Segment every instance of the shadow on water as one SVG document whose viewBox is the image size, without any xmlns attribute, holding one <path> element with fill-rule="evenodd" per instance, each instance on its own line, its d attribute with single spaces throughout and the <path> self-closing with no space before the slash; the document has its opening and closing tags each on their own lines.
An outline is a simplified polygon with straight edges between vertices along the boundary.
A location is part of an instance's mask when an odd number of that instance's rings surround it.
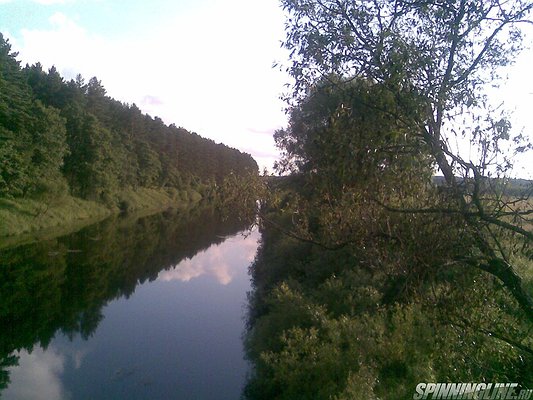
<svg viewBox="0 0 533 400">
<path fill-rule="evenodd" d="M 112 300 L 124 296 L 128 298 L 139 284 L 156 279 L 160 271 L 171 268 L 186 258 L 190 258 L 214 244 L 223 242 L 227 236 L 235 234 L 248 227 L 236 217 L 223 217 L 211 207 L 202 207 L 189 210 L 172 210 L 146 217 L 125 216 L 113 217 L 73 234 L 46 241 L 0 250 L 0 385 L 0 391 L 9 385 L 9 368 L 18 364 L 18 358 L 12 354 L 18 350 L 25 349 L 29 351 L 35 346 L 47 347 L 58 331 L 73 339 L 78 334 L 83 338 L 88 338 L 94 333 L 102 318 L 102 308 Z"/>
</svg>

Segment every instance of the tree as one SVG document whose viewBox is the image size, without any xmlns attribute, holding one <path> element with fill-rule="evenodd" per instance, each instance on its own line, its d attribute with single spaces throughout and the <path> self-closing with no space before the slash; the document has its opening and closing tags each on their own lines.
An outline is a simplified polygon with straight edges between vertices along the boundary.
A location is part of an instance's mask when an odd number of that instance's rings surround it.
<svg viewBox="0 0 533 400">
<path fill-rule="evenodd" d="M 56 109 L 44 106 L 39 100 L 35 100 L 31 88 L 27 83 L 18 63 L 15 58 L 17 53 L 11 53 L 11 45 L 0 36 L 0 196 L 16 196 L 40 193 L 47 190 L 56 192 L 64 186 L 60 171 L 67 148 L 65 141 L 65 125 L 63 120 Z M 34 72 L 38 70 L 36 65 Z"/>
<path fill-rule="evenodd" d="M 107 122 L 108 119 L 106 113 L 108 109 L 106 102 L 107 98 L 106 93 L 107 93 L 100 80 L 95 77 L 91 78 L 86 86 L 87 106 L 87 110 L 98 118 L 103 122 Z"/>
<path fill-rule="evenodd" d="M 64 173 L 74 194 L 86 198 L 101 200 L 105 194 L 114 191 L 117 186 L 117 172 L 111 145 L 111 133 L 99 121 L 94 115 L 87 113 L 76 104 L 72 104 L 65 111 L 67 122 L 67 141 L 70 151 L 69 155 L 65 158 Z"/>
<path fill-rule="evenodd" d="M 65 191 L 66 185 L 61 173 L 64 158 L 68 153 L 68 146 L 66 140 L 65 120 L 60 117 L 58 110 L 51 107 L 45 107 L 39 101 L 35 101 L 31 109 L 32 117 L 29 123 L 29 129 L 31 133 L 31 161 L 30 170 L 33 183 L 28 189 L 33 191 L 37 194 L 47 192 L 51 193 L 57 196 L 61 191 Z"/>
<path fill-rule="evenodd" d="M 67 90 L 68 88 L 55 66 L 52 66 L 47 73 L 43 71 L 41 63 L 30 66 L 26 65 L 23 71 L 25 73 L 28 83 L 31 87 L 35 96 L 45 104 L 60 109 L 64 108 L 71 99 L 69 98 Z"/>
<path fill-rule="evenodd" d="M 148 143 L 143 141 L 137 142 L 136 151 L 139 166 L 138 171 L 138 180 L 141 186 L 146 187 L 152 187 L 159 183 L 159 177 L 161 173 L 161 163 L 159 159 L 159 155 L 151 149 Z"/>
<path fill-rule="evenodd" d="M 29 173 L 30 153 L 28 149 L 30 140 L 26 124 L 31 106 L 31 94 L 26 85 L 20 72 L 20 66 L 15 58 L 18 53 L 11 52 L 11 44 L 0 35 L 0 196 L 15 196 L 23 193 L 30 179 Z"/>
<path fill-rule="evenodd" d="M 446 203 L 426 207 L 381 203 L 387 211 L 410 214 L 432 214 L 458 217 L 473 245 L 461 258 L 451 261 L 481 269 L 499 278 L 516 299 L 529 318 L 533 320 L 533 303 L 511 263 L 520 246 L 522 254 L 530 260 L 533 234 L 528 226 L 533 211 L 527 203 L 528 195 L 518 199 L 507 196 L 504 189 L 513 154 L 531 149 L 531 144 L 520 135 L 510 138 L 510 123 L 491 108 L 483 89 L 489 83 L 498 83 L 498 68 L 510 64 L 522 46 L 520 25 L 527 22 L 533 3 L 525 0 L 503 1 L 445 0 L 441 1 L 369 0 L 360 1 L 336 0 L 281 0 L 282 5 L 288 13 L 285 47 L 290 51 L 292 63 L 288 70 L 295 80 L 293 100 L 297 106 L 319 80 L 329 79 L 332 74 L 344 77 L 344 82 L 362 78 L 379 85 L 395 98 L 395 108 L 384 110 L 410 129 L 432 162 L 444 176 Z M 475 150 L 476 160 L 468 159 L 449 145 L 454 136 L 465 139 Z"/>
<path fill-rule="evenodd" d="M 276 168 L 284 172 L 293 171 L 313 175 L 331 183 L 330 190 L 360 183 L 358 190 L 362 189 L 361 184 L 378 190 L 383 183 L 390 185 L 392 181 L 405 183 L 408 174 L 416 173 L 418 181 L 421 173 L 430 178 L 430 165 L 416 136 L 412 134 L 412 129 L 396 117 L 402 111 L 398 109 L 394 96 L 384 86 L 365 79 L 352 79 L 348 81 L 336 76 L 328 76 L 309 89 L 308 94 L 296 106 L 291 108 L 289 126 L 287 130 L 280 130 L 275 133 L 275 139 L 278 146 L 284 153 Z"/>
</svg>

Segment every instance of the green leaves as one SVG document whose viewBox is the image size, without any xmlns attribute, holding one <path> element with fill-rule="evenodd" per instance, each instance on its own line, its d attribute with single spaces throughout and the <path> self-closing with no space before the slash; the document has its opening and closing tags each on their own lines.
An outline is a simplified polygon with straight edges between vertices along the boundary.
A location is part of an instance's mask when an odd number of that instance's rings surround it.
<svg viewBox="0 0 533 400">
<path fill-rule="evenodd" d="M 346 210 L 353 208 L 343 195 L 351 190 L 363 193 L 367 199 L 399 212 L 434 210 L 435 193 L 428 189 L 433 167 L 445 177 L 446 204 L 438 208 L 457 215 L 467 227 L 471 250 L 485 260 L 503 262 L 510 259 L 510 249 L 501 242 L 502 227 L 527 243 L 531 242 L 530 221 L 525 218 L 509 222 L 497 210 L 509 209 L 506 215 L 517 213 L 516 201 L 502 196 L 498 189 L 513 167 L 513 155 L 531 150 L 530 142 L 512 136 L 511 126 L 505 114 L 491 105 L 484 91 L 486 84 L 499 84 L 498 68 L 510 64 L 521 47 L 520 25 L 527 22 L 533 3 L 525 0 L 502 1 L 413 1 L 283 0 L 282 4 L 289 14 L 285 47 L 291 51 L 292 74 L 295 81 L 290 126 L 276 137 L 284 152 L 280 165 L 286 170 L 295 170 L 307 175 L 318 193 L 328 193 L 334 200 L 320 207 L 315 200 L 312 215 L 328 215 L 327 208 Z M 526 293 L 508 285 L 524 307 L 526 315 L 533 315 L 533 302 Z M 333 231 L 332 217 L 321 221 L 325 232 Z M 456 142 L 458 131 L 464 139 Z M 341 222 L 339 231 L 349 224 Z M 411 199 L 420 199 L 413 207 Z M 503 275 L 496 273 L 499 279 L 506 280 Z"/>
<path fill-rule="evenodd" d="M 31 88 L 27 84 L 18 64 L 10 50 L 9 44 L 0 36 L 0 46 L 3 50 L 0 55 L 0 196 L 9 197 L 34 194 L 43 180 L 52 181 L 61 181 L 60 169 L 67 151 L 65 132 L 65 123 L 57 110 L 45 106 L 39 101 L 33 99 Z"/>
<path fill-rule="evenodd" d="M 529 280 L 525 285 L 512 268 L 516 262 L 522 274 L 531 244 L 530 190 L 511 198 L 504 175 L 511 165 L 509 150 L 524 151 L 532 147 L 513 135 L 506 115 L 489 106 L 482 86 L 497 77 L 497 68 L 510 62 L 521 45 L 508 38 L 520 39 L 515 26 L 529 13 L 533 3 L 519 0 L 505 1 L 282 0 L 288 13 L 286 48 L 291 51 L 291 73 L 295 79 L 289 126 L 274 136 L 283 153 L 279 171 L 296 173 L 285 181 L 292 188 L 266 217 L 261 250 L 252 269 L 257 292 L 253 302 L 252 355 L 256 369 L 248 391 L 249 398 L 373 398 L 388 399 L 409 398 L 419 381 L 496 381 L 501 378 L 531 383 L 531 300 L 528 296 Z M 467 149 L 455 150 L 453 134 L 467 138 Z M 444 176 L 437 187 L 431 179 L 437 167 Z M 291 313 L 287 321 L 279 317 L 282 309 Z"/>
<path fill-rule="evenodd" d="M 344 80 L 338 77 L 331 76 L 318 83 L 299 104 L 291 109 L 289 125 L 287 129 L 276 132 L 275 140 L 283 155 L 279 165 L 280 172 L 293 171 L 311 175 L 329 184 L 330 190 L 341 190 L 346 186 L 355 186 L 362 188 L 394 186 L 416 170 L 418 175 L 429 170 L 431 165 L 427 160 L 424 147 L 408 124 L 409 118 L 398 105 L 398 98 L 412 103 L 411 113 L 417 113 L 419 108 L 410 93 L 395 94 L 382 85 L 361 79 Z"/>
<path fill-rule="evenodd" d="M 0 35 L 0 156 L 0 196 L 33 196 L 48 191 L 53 195 L 56 189 L 65 190 L 65 179 L 74 195 L 101 201 L 108 199 L 118 190 L 142 187 L 173 187 L 179 190 L 185 190 L 215 181 L 219 183 L 231 173 L 241 176 L 258 172 L 257 164 L 250 155 L 200 137 L 174 125 L 166 126 L 160 118 L 146 115 L 136 106 L 121 103 L 109 97 L 101 81 L 94 77 L 86 83 L 80 75 L 67 83 L 54 66 L 45 72 L 39 63 L 21 69 L 8 42 Z"/>
</svg>

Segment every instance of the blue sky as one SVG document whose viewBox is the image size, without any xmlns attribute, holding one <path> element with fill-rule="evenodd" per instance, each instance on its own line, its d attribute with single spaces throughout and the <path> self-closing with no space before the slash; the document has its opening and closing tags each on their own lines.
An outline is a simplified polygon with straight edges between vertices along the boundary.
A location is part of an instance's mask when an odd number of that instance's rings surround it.
<svg viewBox="0 0 533 400">
<path fill-rule="evenodd" d="M 287 53 L 279 47 L 284 37 L 284 16 L 276 0 L 0 0 L 0 31 L 8 37 L 23 63 L 41 62 L 47 69 L 53 65 L 68 79 L 80 73 L 87 79 L 97 75 L 110 95 L 121 101 L 137 104 L 143 111 L 185 128 L 252 154 L 261 166 L 271 167 L 278 154 L 272 138 L 273 131 L 286 125 L 285 105 L 279 98 L 288 89 L 284 86 L 291 78 L 271 66 L 275 61 L 286 65 Z M 530 71 L 533 64 L 533 50 L 522 53 L 515 67 L 508 70 L 509 83 L 490 93 L 495 101 L 505 101 L 506 108 L 515 111 L 512 121 L 516 130 L 524 129 L 526 135 L 533 138 L 533 77 Z M 533 177 L 533 160 L 522 158 L 515 175 Z M 527 27 L 529 41 L 533 45 L 533 27 Z"/>
<path fill-rule="evenodd" d="M 25 0 L 0 0 L 2 8 L 2 19 L 3 27 L 15 32 L 22 28 L 45 29 L 49 27 L 48 19 L 52 12 L 62 12 L 72 18 L 80 25 L 88 30 L 111 38 L 115 37 L 128 36 L 133 31 L 141 32 L 163 23 L 173 20 L 174 16 L 214 5 L 217 1 L 211 0 L 182 1 L 160 0 Z"/>
</svg>

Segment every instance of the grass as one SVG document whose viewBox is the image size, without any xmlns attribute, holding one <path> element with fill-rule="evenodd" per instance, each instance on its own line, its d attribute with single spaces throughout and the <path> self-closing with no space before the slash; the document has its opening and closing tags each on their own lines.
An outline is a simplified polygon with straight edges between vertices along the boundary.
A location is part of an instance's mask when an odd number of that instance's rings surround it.
<svg viewBox="0 0 533 400">
<path fill-rule="evenodd" d="M 18 199 L 14 200 L 6 199 L 0 199 L 0 236 L 13 236 L 49 228 L 57 227 L 76 223 L 82 220 L 87 221 L 97 220 L 104 218 L 113 212 L 104 205 L 94 202 L 80 199 L 69 196 L 65 196 L 51 201 L 47 201 L 28 199 Z"/>
<path fill-rule="evenodd" d="M 31 199 L 0 199 L 0 237 L 3 242 L 13 242 L 14 237 L 39 235 L 50 236 L 57 236 L 57 232 L 62 233 L 67 233 L 103 219 L 115 213 L 139 211 L 148 212 L 154 212 L 172 207 L 186 207 L 201 200 L 201 195 L 193 190 L 160 189 L 140 188 L 136 190 L 127 190 L 119 192 L 105 204 L 93 201 L 89 201 L 69 196 L 63 196 L 59 198 L 41 200 Z"/>
</svg>

